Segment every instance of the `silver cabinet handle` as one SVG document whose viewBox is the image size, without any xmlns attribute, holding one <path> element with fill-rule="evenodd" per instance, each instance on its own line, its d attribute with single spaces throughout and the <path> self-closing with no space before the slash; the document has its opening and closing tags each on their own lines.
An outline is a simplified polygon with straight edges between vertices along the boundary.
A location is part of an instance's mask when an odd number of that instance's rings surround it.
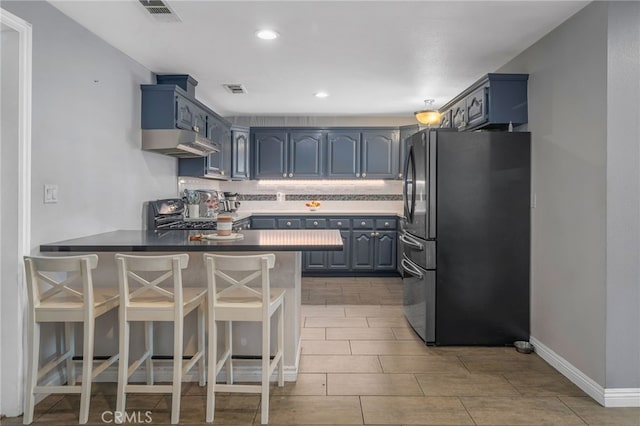
<svg viewBox="0 0 640 426">
<path fill-rule="evenodd" d="M 366 173 L 362 173 L 362 176 L 363 178 L 366 177 Z"/>
<path fill-rule="evenodd" d="M 336 223 L 338 224 L 337 225 L 341 227 L 342 226 L 342 222 L 340 221 Z"/>
<path fill-rule="evenodd" d="M 423 274 L 413 265 L 405 258 L 404 257 L 401 261 L 401 265 L 403 269 L 404 270 L 410 274 L 415 276 L 420 279 L 424 278 L 423 277 Z"/>
<path fill-rule="evenodd" d="M 360 177 L 360 173 L 356 173 L 356 177 Z"/>
<path fill-rule="evenodd" d="M 290 227 L 292 224 L 290 221 L 286 223 L 287 224 L 285 225 Z"/>
<path fill-rule="evenodd" d="M 318 226 L 318 222 L 316 221 L 314 221 L 313 224 L 314 226 Z"/>
<path fill-rule="evenodd" d="M 404 234 L 400 234 L 399 238 L 403 243 L 420 251 L 424 251 L 424 245 L 414 239 L 403 233 Z"/>
<path fill-rule="evenodd" d="M 285 173 L 283 173 L 283 177 L 287 177 L 287 174 Z"/>
<path fill-rule="evenodd" d="M 363 220 L 361 223 L 361 226 L 365 226 L 366 224 L 365 220 L 364 222 Z"/>
<path fill-rule="evenodd" d="M 293 173 L 289 173 L 289 177 L 293 177 Z"/>
<path fill-rule="evenodd" d="M 384 225 L 385 227 L 389 227 L 390 226 L 389 222 L 385 222 Z"/>
<path fill-rule="evenodd" d="M 197 134 L 199 132 L 199 128 L 200 127 L 196 126 L 191 127 L 193 128 L 193 132 L 194 130 Z"/>
</svg>

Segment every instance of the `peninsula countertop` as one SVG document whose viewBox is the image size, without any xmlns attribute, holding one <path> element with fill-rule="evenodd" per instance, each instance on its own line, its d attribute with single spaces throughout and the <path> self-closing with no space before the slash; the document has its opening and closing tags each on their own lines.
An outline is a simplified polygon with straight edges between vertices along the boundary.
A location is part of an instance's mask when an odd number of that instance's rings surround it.
<svg viewBox="0 0 640 426">
<path fill-rule="evenodd" d="M 190 241 L 188 236 L 201 233 L 214 235 L 216 231 L 206 232 L 175 230 L 168 231 L 126 230 L 120 230 L 73 239 L 41 245 L 40 252 L 158 252 L 193 251 L 199 252 L 214 251 L 218 252 L 253 251 L 304 251 L 308 250 L 329 251 L 338 251 L 343 250 L 343 243 L 339 230 L 317 230 L 246 230 L 242 232 L 243 238 L 235 240 L 213 240 L 205 239 L 198 241 Z"/>
</svg>

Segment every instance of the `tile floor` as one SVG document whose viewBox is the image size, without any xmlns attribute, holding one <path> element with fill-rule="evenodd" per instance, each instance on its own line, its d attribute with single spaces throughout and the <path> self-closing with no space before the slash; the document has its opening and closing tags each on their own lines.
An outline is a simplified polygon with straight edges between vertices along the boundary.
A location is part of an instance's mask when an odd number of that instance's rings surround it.
<svg viewBox="0 0 640 426">
<path fill-rule="evenodd" d="M 523 355 L 510 348 L 427 347 L 416 338 L 402 316 L 400 280 L 375 278 L 339 279 L 305 278 L 303 282 L 302 352 L 297 383 L 287 383 L 284 388 L 272 387 L 270 421 L 272 425 L 338 424 L 503 425 L 640 425 L 640 408 L 602 408 L 535 354 Z M 260 399 L 258 395 L 224 394 L 217 396 L 216 424 L 243 425 L 259 423 Z M 35 424 L 58 425 L 78 424 L 79 399 L 76 395 L 49 396 L 37 406 Z M 128 408 L 142 412 L 151 411 L 151 424 L 168 424 L 170 417 L 170 397 L 163 395 L 141 395 L 128 398 Z M 185 383 L 182 401 L 181 424 L 204 424 L 205 390 L 192 383 Z M 115 383 L 97 383 L 94 387 L 89 424 L 102 425 L 101 413 L 115 408 Z M 20 424 L 22 417 L 1 420 L 1 425 Z"/>
</svg>

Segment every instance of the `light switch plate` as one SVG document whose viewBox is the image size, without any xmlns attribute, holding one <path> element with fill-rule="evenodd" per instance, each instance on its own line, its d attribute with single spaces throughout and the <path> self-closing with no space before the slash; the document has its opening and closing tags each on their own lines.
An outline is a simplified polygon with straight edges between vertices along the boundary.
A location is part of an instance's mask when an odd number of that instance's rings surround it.
<svg viewBox="0 0 640 426">
<path fill-rule="evenodd" d="M 58 201 L 58 186 L 54 184 L 45 184 L 44 187 L 44 203 L 57 203 Z"/>
</svg>

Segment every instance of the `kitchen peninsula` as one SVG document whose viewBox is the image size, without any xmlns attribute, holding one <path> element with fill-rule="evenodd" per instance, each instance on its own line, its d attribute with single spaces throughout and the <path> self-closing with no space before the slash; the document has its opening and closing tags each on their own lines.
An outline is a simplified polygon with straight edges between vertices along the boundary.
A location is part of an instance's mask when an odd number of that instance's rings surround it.
<svg viewBox="0 0 640 426">
<path fill-rule="evenodd" d="M 189 266 L 183 273 L 184 286 L 206 286 L 206 274 L 201 253 L 208 252 L 236 255 L 275 252 L 276 264 L 271 273 L 271 283 L 273 287 L 286 289 L 284 318 L 285 326 L 285 351 L 284 355 L 285 379 L 291 381 L 296 379 L 300 347 L 301 265 L 301 252 L 310 250 L 338 251 L 344 249 L 339 230 L 243 230 L 241 239 L 230 241 L 201 240 L 192 242 L 189 237 L 199 232 L 175 230 L 162 232 L 139 230 L 120 230 L 42 245 L 40 251 L 47 254 L 56 253 L 98 253 L 99 263 L 93 275 L 94 286 L 99 287 L 117 286 L 117 270 L 113 253 L 158 254 L 185 252 L 190 253 Z M 260 328 L 254 323 L 236 323 L 234 327 L 234 354 L 251 358 L 260 353 Z M 96 355 L 117 352 L 117 335 L 96 343 Z M 171 353 L 172 338 L 163 339 L 161 334 L 156 336 L 156 354 Z M 253 369 L 242 370 L 241 363 L 236 377 L 240 380 L 260 379 Z M 185 341 L 193 343 L 191 338 L 194 324 L 187 322 L 185 326 Z M 114 330 L 117 318 L 114 314 L 107 324 L 101 324 Z M 142 342 L 132 332 L 132 347 Z M 158 332 L 165 329 L 157 327 Z M 171 334 L 167 328 L 167 337 Z"/>
</svg>

